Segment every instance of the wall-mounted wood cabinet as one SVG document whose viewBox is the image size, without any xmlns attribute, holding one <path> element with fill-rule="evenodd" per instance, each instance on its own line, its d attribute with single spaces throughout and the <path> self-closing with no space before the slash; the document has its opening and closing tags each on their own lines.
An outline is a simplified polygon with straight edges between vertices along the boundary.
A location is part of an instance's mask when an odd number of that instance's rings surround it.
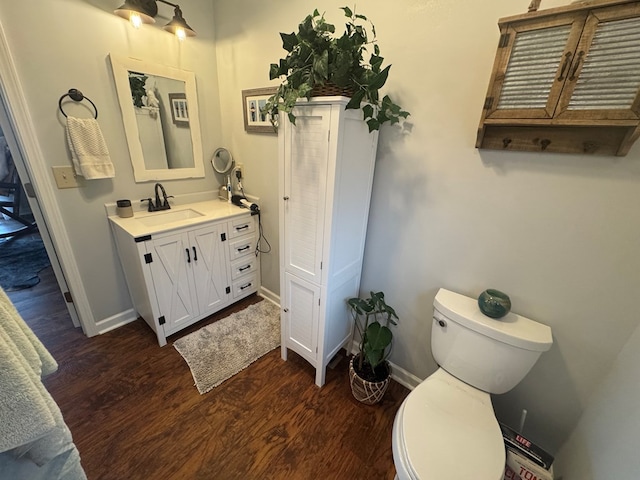
<svg viewBox="0 0 640 480">
<path fill-rule="evenodd" d="M 626 155 L 634 141 L 640 136 L 640 1 L 618 0 L 589 0 L 562 7 L 505 18 L 498 21 L 501 33 L 493 70 L 478 132 L 476 147 L 490 149 L 609 155 Z"/>
</svg>

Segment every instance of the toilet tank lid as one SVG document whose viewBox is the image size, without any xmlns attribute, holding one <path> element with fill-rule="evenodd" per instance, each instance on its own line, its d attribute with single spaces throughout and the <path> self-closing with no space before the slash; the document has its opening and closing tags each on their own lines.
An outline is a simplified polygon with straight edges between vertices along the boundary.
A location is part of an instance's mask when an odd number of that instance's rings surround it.
<svg viewBox="0 0 640 480">
<path fill-rule="evenodd" d="M 494 319 L 485 315 L 480 311 L 477 300 L 445 289 L 441 288 L 435 297 L 434 304 L 435 309 L 447 318 L 465 327 L 501 342 L 523 349 L 542 352 L 549 350 L 553 342 L 551 330 L 548 326 L 537 322 L 512 312 L 499 319 Z"/>
</svg>

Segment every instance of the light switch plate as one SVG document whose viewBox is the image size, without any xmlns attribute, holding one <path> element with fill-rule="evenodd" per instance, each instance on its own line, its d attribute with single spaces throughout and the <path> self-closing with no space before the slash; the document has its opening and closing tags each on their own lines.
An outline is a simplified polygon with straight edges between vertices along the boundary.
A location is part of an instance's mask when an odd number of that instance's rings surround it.
<svg viewBox="0 0 640 480">
<path fill-rule="evenodd" d="M 54 176 L 58 189 L 72 188 L 76 188 L 80 186 L 76 177 L 72 166 L 53 166 L 52 168 Z"/>
</svg>

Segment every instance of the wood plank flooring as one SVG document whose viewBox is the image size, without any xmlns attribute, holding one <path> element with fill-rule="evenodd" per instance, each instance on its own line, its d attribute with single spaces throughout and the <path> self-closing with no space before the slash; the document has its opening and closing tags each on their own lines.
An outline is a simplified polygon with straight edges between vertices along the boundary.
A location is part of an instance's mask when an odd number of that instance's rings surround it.
<svg viewBox="0 0 640 480">
<path fill-rule="evenodd" d="M 42 274 L 42 283 L 30 289 L 9 294 L 19 310 L 59 363 L 59 371 L 46 379 L 45 384 L 59 405 L 70 428 L 89 479 L 230 479 L 393 479 L 394 473 L 391 446 L 391 432 L 394 415 L 409 391 L 393 381 L 382 403 L 376 406 L 365 406 L 354 400 L 349 388 L 346 358 L 327 372 L 327 383 L 321 390 L 314 385 L 314 369 L 295 353 L 289 351 L 289 362 L 281 361 L 278 348 L 205 395 L 197 393 L 188 365 L 171 345 L 178 337 L 261 299 L 254 296 L 171 338 L 167 347 L 158 347 L 153 331 L 141 320 L 96 337 L 88 338 L 73 327 L 49 267 Z M 45 302 L 32 302 L 28 299 L 41 298 Z"/>
</svg>

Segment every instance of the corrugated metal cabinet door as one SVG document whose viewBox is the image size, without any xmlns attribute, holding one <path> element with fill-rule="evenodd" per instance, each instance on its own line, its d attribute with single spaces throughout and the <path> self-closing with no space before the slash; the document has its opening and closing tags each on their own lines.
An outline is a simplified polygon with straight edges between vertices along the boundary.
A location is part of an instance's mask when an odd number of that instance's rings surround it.
<svg viewBox="0 0 640 480">
<path fill-rule="evenodd" d="M 640 3 L 624 7 L 613 7 L 598 9 L 591 12 L 587 19 L 582 36 L 572 63 L 556 116 L 565 119 L 575 119 L 637 120 L 640 116 Z"/>
<path fill-rule="evenodd" d="M 493 87 L 487 101 L 487 118 L 542 118 L 552 118 L 570 70 L 570 65 L 580 38 L 586 15 L 566 14 L 525 23 L 521 25 L 508 25 L 503 30 L 499 46 L 499 52 L 494 68 L 492 83 Z"/>
</svg>

